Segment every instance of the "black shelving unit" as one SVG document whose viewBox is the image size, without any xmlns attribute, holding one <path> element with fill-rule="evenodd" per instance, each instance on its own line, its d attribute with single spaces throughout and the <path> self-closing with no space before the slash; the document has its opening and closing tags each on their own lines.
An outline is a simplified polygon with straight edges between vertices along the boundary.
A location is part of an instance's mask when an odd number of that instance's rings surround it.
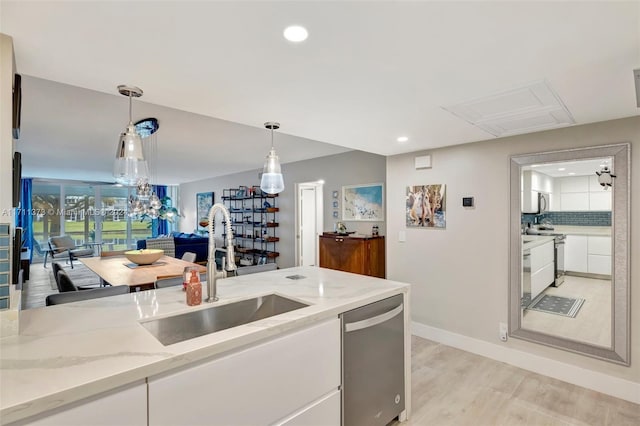
<svg viewBox="0 0 640 426">
<path fill-rule="evenodd" d="M 277 194 L 271 195 L 264 193 L 259 186 L 241 186 L 237 188 L 223 189 L 222 201 L 230 212 L 231 224 L 234 235 L 235 251 L 240 257 L 239 266 L 257 265 L 276 262 L 278 256 L 277 245 L 279 238 L 277 234 L 278 225 L 277 216 L 279 210 L 277 203 Z"/>
</svg>

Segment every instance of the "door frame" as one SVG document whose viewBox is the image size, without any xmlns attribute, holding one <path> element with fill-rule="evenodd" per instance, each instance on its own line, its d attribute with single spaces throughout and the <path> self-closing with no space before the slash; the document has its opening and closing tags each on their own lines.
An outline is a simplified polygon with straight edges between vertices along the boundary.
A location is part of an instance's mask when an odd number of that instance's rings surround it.
<svg viewBox="0 0 640 426">
<path fill-rule="evenodd" d="M 301 217 L 302 210 L 301 205 L 302 198 L 301 191 L 307 189 L 314 189 L 316 196 L 316 230 L 315 241 L 316 253 L 315 264 L 319 266 L 319 235 L 323 233 L 324 225 L 323 189 L 324 185 L 324 181 L 316 181 L 312 182 L 308 182 L 296 183 L 295 202 L 295 266 L 300 266 L 301 253 L 302 247 L 301 240 L 300 227 L 302 222 Z"/>
</svg>

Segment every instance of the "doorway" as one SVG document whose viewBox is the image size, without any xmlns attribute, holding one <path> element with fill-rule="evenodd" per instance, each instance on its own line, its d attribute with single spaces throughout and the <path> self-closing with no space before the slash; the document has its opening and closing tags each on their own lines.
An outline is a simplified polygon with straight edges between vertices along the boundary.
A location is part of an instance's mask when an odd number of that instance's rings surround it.
<svg viewBox="0 0 640 426">
<path fill-rule="evenodd" d="M 297 183 L 296 199 L 296 266 L 318 266 L 318 246 L 319 242 L 318 237 L 323 231 L 323 182 L 317 182 Z"/>
</svg>

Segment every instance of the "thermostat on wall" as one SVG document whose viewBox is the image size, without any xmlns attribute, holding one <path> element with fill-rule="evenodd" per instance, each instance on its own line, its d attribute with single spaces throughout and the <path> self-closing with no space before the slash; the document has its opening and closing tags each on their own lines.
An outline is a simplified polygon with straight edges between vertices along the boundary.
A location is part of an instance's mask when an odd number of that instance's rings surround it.
<svg viewBox="0 0 640 426">
<path fill-rule="evenodd" d="M 465 207 L 473 207 L 474 205 L 474 197 L 463 197 L 462 200 L 462 205 Z"/>
</svg>

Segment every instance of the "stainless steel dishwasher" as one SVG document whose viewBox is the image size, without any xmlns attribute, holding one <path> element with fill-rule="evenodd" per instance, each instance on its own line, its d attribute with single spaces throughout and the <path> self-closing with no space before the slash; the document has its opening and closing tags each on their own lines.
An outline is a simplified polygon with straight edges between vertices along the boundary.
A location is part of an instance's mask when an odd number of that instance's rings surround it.
<svg viewBox="0 0 640 426">
<path fill-rule="evenodd" d="M 344 313 L 341 318 L 342 322 L 342 346 L 343 368 L 342 406 L 343 426 L 382 426 L 387 424 L 405 410 L 404 375 L 404 314 L 403 295 L 398 295 Z"/>
</svg>

